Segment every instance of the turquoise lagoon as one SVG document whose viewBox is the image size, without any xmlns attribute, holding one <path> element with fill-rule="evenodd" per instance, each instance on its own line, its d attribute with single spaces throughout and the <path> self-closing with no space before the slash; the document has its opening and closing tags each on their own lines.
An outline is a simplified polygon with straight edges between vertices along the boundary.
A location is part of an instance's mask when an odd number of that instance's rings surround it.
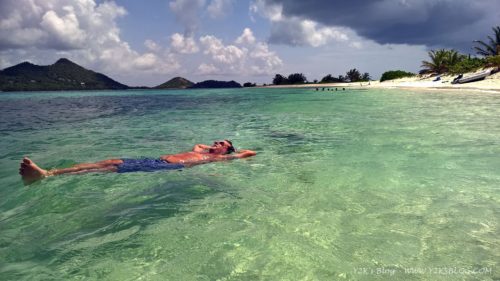
<svg viewBox="0 0 500 281">
<path fill-rule="evenodd" d="M 381 90 L 316 91 L 309 89 L 241 89 L 229 90 L 0 93 L 0 280 L 500 280 L 500 95 L 494 93 Z M 231 139 L 236 147 L 255 150 L 259 155 L 249 159 L 207 164 L 180 171 L 119 174 L 93 174 L 55 177 L 24 187 L 17 172 L 20 159 L 26 154 L 43 167 L 66 167 L 76 163 L 119 157 L 155 157 L 161 154 L 190 150 L 194 143 L 210 143 L 224 138 Z"/>
</svg>

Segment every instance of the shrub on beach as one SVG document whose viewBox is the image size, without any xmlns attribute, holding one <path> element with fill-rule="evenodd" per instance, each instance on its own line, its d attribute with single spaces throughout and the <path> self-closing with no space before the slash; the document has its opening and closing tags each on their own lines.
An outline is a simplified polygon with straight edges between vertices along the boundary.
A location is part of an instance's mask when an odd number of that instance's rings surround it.
<svg viewBox="0 0 500 281">
<path fill-rule="evenodd" d="M 274 78 L 273 79 L 273 84 L 276 85 L 282 85 L 287 84 L 289 83 L 287 78 L 280 74 L 276 74 Z"/>
<path fill-rule="evenodd" d="M 410 72 L 406 72 L 401 70 L 395 70 L 393 71 L 387 71 L 383 73 L 381 78 L 380 81 L 381 82 L 388 80 L 398 79 L 399 78 L 410 77 L 415 76 L 415 74 Z"/>
<path fill-rule="evenodd" d="M 343 76 L 341 75 L 337 78 L 338 77 L 334 77 L 330 74 L 327 75 L 321 79 L 320 83 L 338 83 L 345 82 L 345 80 Z"/>
<path fill-rule="evenodd" d="M 500 55 L 495 55 L 497 56 L 490 56 L 486 58 L 486 64 L 487 66 L 500 68 Z"/>
<path fill-rule="evenodd" d="M 472 57 L 459 53 L 454 50 L 439 49 L 441 50 L 430 50 L 429 55 L 430 61 L 423 61 L 422 64 L 423 70 L 420 72 L 423 74 L 427 73 L 440 74 L 448 73 L 451 74 L 461 74 L 469 72 L 473 72 L 486 66 L 486 60 L 482 58 Z"/>
<path fill-rule="evenodd" d="M 292 73 L 294 74 L 290 74 L 287 79 L 290 84 L 303 84 L 307 82 L 307 79 L 305 75 L 301 73 Z"/>
<path fill-rule="evenodd" d="M 256 87 L 256 84 L 255 83 L 247 82 L 243 84 L 243 87 Z"/>
<path fill-rule="evenodd" d="M 464 56 L 459 61 L 454 64 L 449 66 L 449 73 L 452 74 L 462 74 L 464 73 L 477 71 L 485 66 L 485 60 L 480 58 L 472 58 Z"/>
<path fill-rule="evenodd" d="M 273 79 L 273 84 L 275 85 L 279 85 L 298 84 L 302 84 L 307 83 L 307 79 L 305 75 L 301 73 L 293 73 L 286 77 L 280 74 L 276 74 L 274 78 Z"/>
</svg>

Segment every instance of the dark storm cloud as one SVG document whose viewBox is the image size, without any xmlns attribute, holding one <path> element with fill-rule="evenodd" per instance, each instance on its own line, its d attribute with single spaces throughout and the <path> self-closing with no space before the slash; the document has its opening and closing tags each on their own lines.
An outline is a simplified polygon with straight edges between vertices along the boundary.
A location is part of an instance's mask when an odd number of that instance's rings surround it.
<svg viewBox="0 0 500 281">
<path fill-rule="evenodd" d="M 491 27 L 500 25 L 500 1 L 495 0 L 351 0 L 326 1 L 322 0 L 265 0 L 268 5 L 277 4 L 283 6 L 283 16 L 288 17 L 295 17 L 313 20 L 327 26 L 338 26 L 349 27 L 362 36 L 380 43 L 420 44 L 430 46 L 453 47 L 459 49 L 470 49 L 473 40 L 482 39 L 491 33 Z M 279 34 L 273 34 L 274 38 L 278 38 Z"/>
</svg>

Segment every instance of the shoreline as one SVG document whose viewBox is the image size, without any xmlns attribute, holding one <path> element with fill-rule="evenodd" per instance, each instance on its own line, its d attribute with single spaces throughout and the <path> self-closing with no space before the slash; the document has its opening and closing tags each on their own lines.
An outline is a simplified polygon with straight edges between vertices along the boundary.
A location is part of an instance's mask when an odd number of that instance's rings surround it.
<svg viewBox="0 0 500 281">
<path fill-rule="evenodd" d="M 433 81 L 436 77 L 413 77 L 403 78 L 381 82 L 377 81 L 344 83 L 325 83 L 307 84 L 285 85 L 277 85 L 259 86 L 259 88 L 320 88 L 333 88 L 380 89 L 397 89 L 420 90 L 445 90 L 476 91 L 500 93 L 500 71 L 487 77 L 483 80 L 479 81 L 462 84 L 451 84 L 451 82 L 455 76 L 449 75 L 445 76 L 441 76 L 441 81 Z"/>
</svg>

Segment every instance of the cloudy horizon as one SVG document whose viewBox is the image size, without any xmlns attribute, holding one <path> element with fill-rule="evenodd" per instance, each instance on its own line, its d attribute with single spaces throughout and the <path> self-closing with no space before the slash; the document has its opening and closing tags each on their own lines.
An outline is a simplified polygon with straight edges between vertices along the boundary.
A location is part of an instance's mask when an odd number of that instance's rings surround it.
<svg viewBox="0 0 500 281">
<path fill-rule="evenodd" d="M 304 73 L 309 80 L 319 79 L 328 74 L 336 76 L 354 68 L 371 74 L 372 78 L 378 78 L 384 71 L 397 69 L 416 72 L 430 48 L 451 48 L 473 55 L 472 40 L 483 40 L 492 33 L 491 28 L 499 24 L 500 13 L 494 0 L 467 1 L 463 0 L 380 0 L 331 1 L 265 0 L 246 1 L 224 0 L 151 0 L 146 6 L 133 0 L 111 1 L 89 0 L 3 0 L 0 4 L 0 70 L 27 60 L 40 65 L 52 64 L 62 56 L 90 69 L 103 73 L 122 83 L 134 86 L 152 86 L 160 84 L 175 76 L 181 76 L 196 82 L 209 79 L 245 82 L 270 83 L 274 74 Z"/>
</svg>

